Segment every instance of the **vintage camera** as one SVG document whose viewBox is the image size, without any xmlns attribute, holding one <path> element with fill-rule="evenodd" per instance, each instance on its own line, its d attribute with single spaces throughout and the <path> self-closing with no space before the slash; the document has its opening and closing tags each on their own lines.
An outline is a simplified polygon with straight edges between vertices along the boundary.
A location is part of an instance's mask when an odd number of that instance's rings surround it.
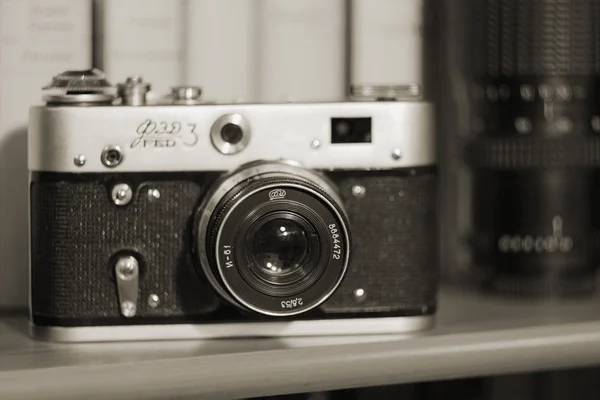
<svg viewBox="0 0 600 400">
<path fill-rule="evenodd" d="M 31 272 L 30 310 L 33 336 L 62 341 L 75 341 L 410 332 L 430 327 L 435 313 L 438 282 L 436 226 L 436 158 L 431 105 L 422 101 L 356 101 L 316 104 L 204 104 L 197 87 L 177 87 L 170 96 L 148 103 L 149 85 L 136 76 L 113 88 L 99 70 L 66 72 L 55 77 L 45 92 L 46 105 L 31 107 L 29 134 Z"/>
</svg>

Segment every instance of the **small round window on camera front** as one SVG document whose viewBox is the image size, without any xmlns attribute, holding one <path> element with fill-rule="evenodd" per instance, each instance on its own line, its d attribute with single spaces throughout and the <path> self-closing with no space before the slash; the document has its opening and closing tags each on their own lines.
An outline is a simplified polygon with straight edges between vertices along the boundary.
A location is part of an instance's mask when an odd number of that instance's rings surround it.
<svg viewBox="0 0 600 400">
<path fill-rule="evenodd" d="M 124 156 L 122 151 L 119 146 L 107 146 L 103 151 L 101 155 L 101 160 L 103 164 L 107 167 L 112 168 L 118 166 L 123 160 Z"/>
<path fill-rule="evenodd" d="M 250 126 L 241 114 L 234 113 L 224 115 L 217 119 L 213 124 L 211 128 L 210 135 L 213 146 L 221 153 L 228 155 L 237 154 L 247 147 L 251 137 L 251 133 Z"/>
<path fill-rule="evenodd" d="M 244 133 L 241 127 L 237 125 L 229 123 L 224 126 L 221 130 L 221 138 L 226 142 L 232 144 L 237 144 L 242 140 Z"/>
</svg>

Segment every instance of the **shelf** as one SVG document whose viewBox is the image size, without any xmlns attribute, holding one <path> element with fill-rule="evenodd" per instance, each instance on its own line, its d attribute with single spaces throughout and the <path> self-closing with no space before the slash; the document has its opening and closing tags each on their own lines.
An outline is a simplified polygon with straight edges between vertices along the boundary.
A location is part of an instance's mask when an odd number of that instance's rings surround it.
<svg viewBox="0 0 600 400">
<path fill-rule="evenodd" d="M 74 344 L 61 344 L 29 340 L 27 336 L 27 322 L 25 317 L 4 318 L 0 325 L 0 399 L 92 399 L 96 398 L 133 399 L 160 399 L 233 398 L 445 379 L 522 372 L 600 364 L 600 303 L 597 299 L 556 303 L 503 300 L 444 289 L 440 296 L 440 310 L 436 328 L 418 337 L 383 336 L 192 341 Z"/>
</svg>

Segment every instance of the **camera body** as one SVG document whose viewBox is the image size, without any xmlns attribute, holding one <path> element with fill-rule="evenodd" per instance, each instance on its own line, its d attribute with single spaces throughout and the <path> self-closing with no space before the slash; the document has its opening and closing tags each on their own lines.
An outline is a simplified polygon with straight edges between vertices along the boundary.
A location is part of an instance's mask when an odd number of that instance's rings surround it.
<svg viewBox="0 0 600 400">
<path fill-rule="evenodd" d="M 436 157 L 431 104 L 420 101 L 357 102 L 310 104 L 209 104 L 175 96 L 152 105 L 128 98 L 121 87 L 112 99 L 105 88 L 70 90 L 46 97 L 47 104 L 31 108 L 29 133 L 30 203 L 30 313 L 33 336 L 61 341 L 76 341 L 411 332 L 432 326 L 438 283 L 436 215 Z"/>
</svg>

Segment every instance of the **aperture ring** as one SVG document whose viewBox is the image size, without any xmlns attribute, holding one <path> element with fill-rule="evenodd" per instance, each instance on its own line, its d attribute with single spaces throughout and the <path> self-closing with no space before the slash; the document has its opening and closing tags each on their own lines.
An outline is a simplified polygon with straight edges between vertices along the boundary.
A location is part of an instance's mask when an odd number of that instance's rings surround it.
<svg viewBox="0 0 600 400">
<path fill-rule="evenodd" d="M 595 167 L 600 166 L 600 137 L 570 137 L 537 139 L 533 138 L 479 138 L 467 143 L 465 150 L 465 161 L 472 167 L 499 169 L 532 168 L 567 167 Z"/>
</svg>

